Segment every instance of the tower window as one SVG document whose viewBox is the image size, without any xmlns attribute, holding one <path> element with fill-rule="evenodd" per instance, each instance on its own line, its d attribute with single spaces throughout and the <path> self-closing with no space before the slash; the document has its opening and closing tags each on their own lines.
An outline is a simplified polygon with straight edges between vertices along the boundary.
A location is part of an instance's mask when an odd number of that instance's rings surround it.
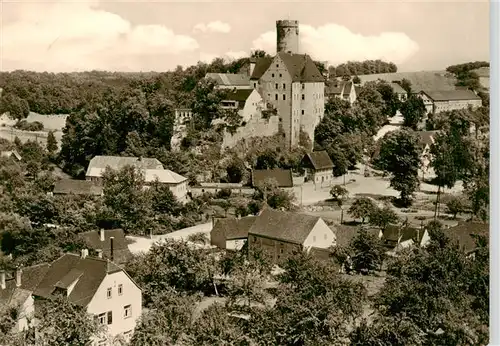
<svg viewBox="0 0 500 346">
<path fill-rule="evenodd" d="M 305 100 L 305 94 L 302 94 L 302 100 Z"/>
<path fill-rule="evenodd" d="M 287 95 L 283 94 L 283 100 L 286 100 L 286 96 Z"/>
<path fill-rule="evenodd" d="M 278 100 L 278 94 L 275 94 L 275 100 Z"/>
<path fill-rule="evenodd" d="M 302 109 L 301 114 L 304 115 L 304 110 L 303 111 Z"/>
<path fill-rule="evenodd" d="M 286 87 L 286 83 L 283 83 L 283 88 L 285 91 Z"/>
<path fill-rule="evenodd" d="M 275 83 L 275 89 L 278 89 L 278 83 Z"/>
</svg>

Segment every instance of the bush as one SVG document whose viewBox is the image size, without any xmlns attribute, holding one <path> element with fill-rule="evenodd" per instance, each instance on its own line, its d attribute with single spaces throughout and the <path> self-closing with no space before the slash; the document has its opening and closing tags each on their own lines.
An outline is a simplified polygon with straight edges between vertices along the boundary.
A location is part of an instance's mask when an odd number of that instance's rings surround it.
<svg viewBox="0 0 500 346">
<path fill-rule="evenodd" d="M 220 190 L 216 193 L 216 198 L 222 199 L 226 199 L 230 197 L 232 193 L 231 189 L 227 188 L 224 188 Z"/>
<path fill-rule="evenodd" d="M 29 122 L 25 120 L 22 120 L 17 122 L 14 126 L 14 128 L 25 131 L 43 131 L 44 127 L 42 123 L 37 121 L 31 122 Z"/>
<path fill-rule="evenodd" d="M 447 210 L 448 208 L 448 213 L 452 214 L 454 219 L 458 216 L 457 215 L 465 211 L 466 207 L 464 199 L 460 197 L 456 196 L 450 196 L 446 203 Z"/>
</svg>

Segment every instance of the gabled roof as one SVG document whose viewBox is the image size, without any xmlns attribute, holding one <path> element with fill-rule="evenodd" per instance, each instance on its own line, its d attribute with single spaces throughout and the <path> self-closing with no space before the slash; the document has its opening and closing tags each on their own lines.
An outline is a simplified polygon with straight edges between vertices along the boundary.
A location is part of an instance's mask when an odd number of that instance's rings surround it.
<svg viewBox="0 0 500 346">
<path fill-rule="evenodd" d="M 391 82 L 389 84 L 393 89 L 394 93 L 399 94 L 407 94 L 407 91 L 401 87 L 402 86 L 397 83 Z"/>
<path fill-rule="evenodd" d="M 230 218 L 221 218 L 216 220 L 212 229 L 211 233 L 222 233 L 226 240 L 242 239 L 248 237 L 248 232 L 251 227 L 255 221 L 257 217 L 255 216 L 248 216 L 240 219 Z"/>
<path fill-rule="evenodd" d="M 120 156 L 94 156 L 89 163 L 87 171 L 87 176 L 95 176 L 91 174 L 97 174 L 105 170 L 105 168 L 109 166 L 111 169 L 118 170 L 128 165 L 134 166 L 143 169 L 163 169 L 163 166 L 160 161 L 155 158 L 122 157 Z"/>
<path fill-rule="evenodd" d="M 334 232 L 336 236 L 336 245 L 338 246 L 347 247 L 351 243 L 352 239 L 356 238 L 360 229 L 359 227 L 354 228 L 352 227 L 348 227 L 343 225 L 339 225 L 335 227 Z M 368 233 L 374 236 L 379 239 L 380 230 L 376 228 L 365 228 Z"/>
<path fill-rule="evenodd" d="M 154 182 L 157 178 L 160 183 L 173 184 L 178 184 L 183 182 L 187 180 L 187 178 L 167 169 L 146 169 L 145 172 L 145 182 Z"/>
<path fill-rule="evenodd" d="M 303 244 L 316 224 L 320 219 L 320 217 L 303 214 L 294 213 L 274 210 L 266 206 L 257 218 L 250 229 L 248 234 L 256 235 L 292 243 L 297 244 Z"/>
<path fill-rule="evenodd" d="M 77 255 L 73 254 L 65 254 L 51 264 L 47 272 L 34 292 L 34 295 L 44 298 L 50 298 L 57 284 L 66 277 L 70 272 L 75 273 L 80 272 L 81 274 L 74 287 L 67 298 L 69 302 L 85 307 L 90 303 L 104 278 L 108 274 L 114 273 L 123 270 L 113 263 L 103 259 L 88 257 L 84 259 Z"/>
<path fill-rule="evenodd" d="M 256 94 L 258 92 L 254 89 L 235 89 L 229 91 L 224 98 L 223 101 L 237 101 L 238 103 L 238 108 L 243 109 L 248 98 L 255 90 Z"/>
<path fill-rule="evenodd" d="M 249 86 L 250 80 L 249 76 L 246 74 L 240 74 L 220 73 L 207 73 L 204 78 L 209 78 L 214 80 L 218 85 L 231 86 Z"/>
<path fill-rule="evenodd" d="M 431 90 L 433 91 L 425 90 L 420 91 L 434 101 L 449 101 L 472 100 L 480 100 L 482 99 L 473 92 L 469 90 L 449 90 L 441 91 Z"/>
<path fill-rule="evenodd" d="M 99 249 L 103 251 L 103 256 L 106 260 L 111 258 L 111 243 L 110 238 L 114 236 L 113 246 L 114 258 L 113 260 L 117 263 L 124 263 L 130 258 L 131 254 L 127 244 L 124 232 L 122 229 L 114 229 L 112 230 L 103 230 L 104 234 L 104 241 L 101 241 L 100 234 L 101 231 L 91 231 L 78 234 L 90 248 L 97 250 Z"/>
<path fill-rule="evenodd" d="M 267 57 L 263 57 L 261 58 L 257 58 L 252 74 L 250 78 L 251 80 L 260 79 L 264 74 L 267 70 L 271 64 L 273 60 L 273 58 Z"/>
<path fill-rule="evenodd" d="M 255 186 L 263 182 L 267 179 L 274 179 L 278 182 L 278 187 L 293 187 L 293 178 L 291 169 L 287 170 L 281 169 L 272 169 L 268 170 L 252 170 L 252 186 Z"/>
<path fill-rule="evenodd" d="M 467 252 L 475 251 L 476 247 L 475 240 L 472 235 L 480 235 L 489 238 L 489 223 L 467 222 L 460 222 L 457 226 L 449 228 L 444 230 L 445 234 L 449 237 L 451 241 L 457 244 L 464 250 Z"/>
<path fill-rule="evenodd" d="M 345 96 L 343 97 L 349 96 L 352 88 L 353 88 L 353 84 L 352 81 L 349 81 L 344 84 L 343 96 Z"/>
<path fill-rule="evenodd" d="M 36 288 L 47 272 L 50 264 L 45 263 L 23 268 L 22 267 L 21 278 L 21 286 L 16 288 L 16 283 L 15 272 L 6 273 L 6 289 L 0 289 L 0 306 L 14 305 L 21 304 L 27 299 Z"/>
<path fill-rule="evenodd" d="M 388 225 L 383 233 L 382 240 L 390 242 L 403 242 L 412 239 L 420 242 L 425 231 L 419 228 L 408 226 L 392 225 Z"/>
<path fill-rule="evenodd" d="M 53 190 L 53 194 L 64 194 L 87 195 L 93 195 L 98 196 L 102 194 L 102 187 L 97 185 L 91 181 L 70 179 L 61 179 L 55 183 Z"/>
<path fill-rule="evenodd" d="M 292 54 L 284 52 L 278 53 L 279 58 L 283 61 L 287 69 L 291 76 L 293 82 L 325 82 L 325 79 L 318 69 L 316 65 L 310 57 L 306 54 Z"/>
<path fill-rule="evenodd" d="M 315 170 L 328 169 L 332 168 L 332 170 L 334 166 L 327 152 L 323 150 L 324 151 L 315 151 L 311 153 L 306 153 L 305 158 L 309 159 Z"/>
</svg>

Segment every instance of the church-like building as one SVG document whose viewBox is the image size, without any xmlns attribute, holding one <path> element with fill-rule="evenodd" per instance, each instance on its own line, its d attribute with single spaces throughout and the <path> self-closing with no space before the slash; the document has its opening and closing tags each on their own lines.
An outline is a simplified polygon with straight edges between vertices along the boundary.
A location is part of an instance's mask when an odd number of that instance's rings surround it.
<svg viewBox="0 0 500 346">
<path fill-rule="evenodd" d="M 250 58 L 250 64 L 246 69 L 246 75 L 249 80 L 248 88 L 257 90 L 261 96 L 266 109 L 275 109 L 279 118 L 279 127 L 284 134 L 288 148 L 296 147 L 299 143 L 301 130 L 308 135 L 312 144 L 314 137 L 314 130 L 323 117 L 325 100 L 324 92 L 325 88 L 325 79 L 316 66 L 313 60 L 306 54 L 301 54 L 299 50 L 299 23 L 295 20 L 280 20 L 276 22 L 277 36 L 277 51 L 275 57 Z M 219 73 L 217 78 L 207 74 L 207 78 L 212 78 L 223 88 L 230 88 L 241 89 L 241 82 L 244 78 L 223 78 Z M 238 79 L 238 85 L 234 85 L 229 81 Z"/>
</svg>

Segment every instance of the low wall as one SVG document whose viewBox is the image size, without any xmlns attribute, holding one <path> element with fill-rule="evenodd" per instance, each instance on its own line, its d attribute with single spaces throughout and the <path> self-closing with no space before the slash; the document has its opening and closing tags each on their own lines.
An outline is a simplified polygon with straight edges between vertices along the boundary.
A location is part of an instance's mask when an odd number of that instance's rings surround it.
<svg viewBox="0 0 500 346">
<path fill-rule="evenodd" d="M 194 196 L 199 196 L 206 192 L 214 194 L 221 190 L 221 188 L 215 187 L 191 187 L 187 190 Z M 254 194 L 255 190 L 252 188 L 244 187 L 240 187 L 242 188 L 231 188 L 230 191 L 231 189 L 233 195 L 250 196 Z"/>
</svg>

